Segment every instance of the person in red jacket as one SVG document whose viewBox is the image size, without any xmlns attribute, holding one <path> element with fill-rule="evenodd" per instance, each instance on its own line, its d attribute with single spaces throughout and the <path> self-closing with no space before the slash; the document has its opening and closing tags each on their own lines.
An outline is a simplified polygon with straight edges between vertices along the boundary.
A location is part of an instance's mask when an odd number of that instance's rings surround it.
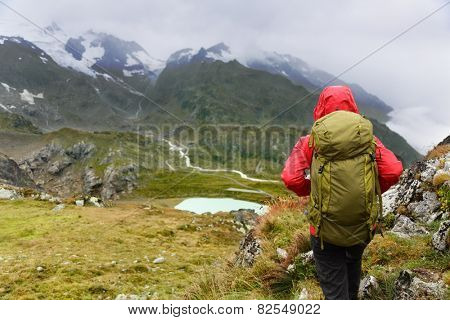
<svg viewBox="0 0 450 320">
<path fill-rule="evenodd" d="M 311 243 L 320 284 L 326 299 L 357 299 L 361 270 L 361 260 L 362 254 L 367 244 L 362 244 L 351 247 L 341 247 L 326 243 L 322 249 L 316 235 L 316 230 L 310 225 Z M 287 188 L 294 192 L 299 196 L 309 196 L 311 189 L 311 181 L 309 177 L 309 170 L 312 162 L 313 148 L 309 146 L 310 135 L 306 135 L 298 140 L 286 162 L 281 177 Z M 332 112 L 342 110 L 359 113 L 358 109 L 351 91 L 347 86 L 330 86 L 323 89 L 321 93 L 313 114 L 315 121 Z M 376 136 L 376 164 L 378 168 L 381 192 L 384 192 L 397 183 L 403 170 L 402 164 L 390 150 L 385 147 Z"/>
</svg>

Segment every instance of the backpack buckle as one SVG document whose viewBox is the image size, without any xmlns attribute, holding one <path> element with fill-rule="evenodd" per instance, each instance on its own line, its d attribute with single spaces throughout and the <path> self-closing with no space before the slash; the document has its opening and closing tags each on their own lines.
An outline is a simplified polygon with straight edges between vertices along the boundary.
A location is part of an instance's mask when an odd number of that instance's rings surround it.
<svg viewBox="0 0 450 320">
<path fill-rule="evenodd" d="M 321 174 L 323 173 L 324 169 L 324 165 L 321 165 L 318 170 L 318 173 Z"/>
</svg>

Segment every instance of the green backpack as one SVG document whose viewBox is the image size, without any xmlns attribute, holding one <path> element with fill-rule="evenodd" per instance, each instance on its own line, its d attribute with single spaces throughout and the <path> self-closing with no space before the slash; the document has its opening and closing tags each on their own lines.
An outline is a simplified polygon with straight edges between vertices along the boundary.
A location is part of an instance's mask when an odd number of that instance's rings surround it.
<svg viewBox="0 0 450 320">
<path fill-rule="evenodd" d="M 323 247 L 323 241 L 336 245 L 346 247 L 370 241 L 380 225 L 382 202 L 377 167 L 375 160 L 375 142 L 371 122 L 358 114 L 346 111 L 335 111 L 316 121 L 313 126 L 309 144 L 314 150 L 311 168 L 311 189 L 308 218 L 310 222 L 315 228 Z"/>
</svg>

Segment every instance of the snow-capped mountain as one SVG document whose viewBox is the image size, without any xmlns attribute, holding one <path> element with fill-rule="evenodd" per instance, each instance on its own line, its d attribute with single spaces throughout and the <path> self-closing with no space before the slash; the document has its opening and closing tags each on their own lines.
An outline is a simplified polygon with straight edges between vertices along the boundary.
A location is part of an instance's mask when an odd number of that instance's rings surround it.
<svg viewBox="0 0 450 320">
<path fill-rule="evenodd" d="M 335 79 L 335 76 L 327 72 L 314 67 L 310 65 L 301 59 L 288 54 L 282 54 L 275 52 L 257 51 L 252 55 L 243 55 L 235 54 L 225 43 L 220 43 L 207 49 L 201 48 L 197 51 L 189 48 L 180 50 L 171 55 L 167 61 L 167 66 L 174 67 L 197 62 L 205 62 L 220 61 L 227 62 L 232 60 L 236 60 L 243 65 L 250 68 L 284 76 L 295 84 L 300 85 L 311 91 L 326 85 L 348 85 L 352 90 L 358 103 L 366 114 L 383 121 L 387 120 L 387 114 L 393 109 L 375 95 L 371 94 L 357 84 L 347 83 L 339 79 Z"/>
<path fill-rule="evenodd" d="M 224 62 L 228 62 L 237 58 L 230 50 L 230 48 L 222 42 L 211 47 L 206 49 L 202 47 L 197 51 L 193 50 L 195 49 L 188 48 L 177 51 L 168 57 L 166 65 L 170 67 L 174 67 L 194 62 L 211 62 L 219 60 Z"/>
<path fill-rule="evenodd" d="M 311 66 L 301 59 L 288 54 L 282 54 L 275 52 L 264 52 L 254 58 L 248 58 L 243 62 L 247 67 L 282 75 L 286 77 L 296 84 L 312 90 L 328 85 L 348 85 L 352 90 L 356 100 L 360 105 L 373 107 L 386 114 L 394 109 L 374 95 L 368 92 L 356 83 L 347 83 L 339 79 L 327 72 Z"/>
<path fill-rule="evenodd" d="M 97 33 L 89 31 L 76 38 L 72 37 L 68 39 L 65 46 L 65 50 L 72 55 L 73 58 L 80 61 L 84 59 L 95 63 L 90 68 L 100 67 L 99 73 L 104 69 L 111 71 L 118 75 L 129 77 L 136 75 L 147 76 L 151 78 L 156 78 L 157 74 L 164 68 L 166 62 L 154 58 L 149 55 L 146 50 L 134 41 L 126 41 L 105 33 Z"/>
<path fill-rule="evenodd" d="M 122 40 L 118 38 L 108 34 L 89 31 L 81 35 L 73 36 L 68 36 L 55 22 L 41 30 L 27 23 L 20 23 L 8 21 L 4 21 L 0 23 L 1 36 L 20 37 L 34 44 L 45 52 L 60 66 L 73 69 L 84 73 L 91 76 L 95 76 L 99 73 L 104 73 L 104 71 L 113 72 L 118 76 L 130 77 L 134 75 L 144 75 L 154 79 L 157 75 L 165 66 L 165 62 L 161 60 L 151 57 L 141 46 L 134 42 Z"/>
</svg>

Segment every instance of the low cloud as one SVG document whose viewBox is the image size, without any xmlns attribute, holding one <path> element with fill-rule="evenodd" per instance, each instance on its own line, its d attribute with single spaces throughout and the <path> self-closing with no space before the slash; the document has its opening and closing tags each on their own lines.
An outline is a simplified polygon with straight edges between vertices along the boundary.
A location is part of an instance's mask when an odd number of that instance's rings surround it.
<svg viewBox="0 0 450 320">
<path fill-rule="evenodd" d="M 126 2 L 112 2 L 108 0 L 39 0 L 11 0 L 7 3 L 41 26 L 55 21 L 70 34 L 76 34 L 91 29 L 112 33 L 122 38 L 139 42 L 153 56 L 165 59 L 173 52 L 185 47 L 207 47 L 222 41 L 230 45 L 235 51 L 244 52 L 260 49 L 292 54 L 319 68 L 336 75 L 443 4 L 444 0 L 401 0 L 359 1 L 355 0 L 329 1 L 324 0 L 308 1 L 285 0 L 281 1 L 240 0 L 206 1 L 194 0 L 178 1 L 174 0 L 158 1 L 130 0 Z M 450 58 L 450 9 L 449 5 L 342 77 L 345 81 L 358 83 L 395 108 L 390 125 L 404 135 L 408 141 L 422 150 L 423 146 L 437 143 L 449 133 L 449 121 L 444 119 L 450 119 Z M 409 129 L 407 123 L 414 123 L 421 120 L 421 138 L 417 137 L 414 130 Z M 12 13 L 0 6 L 0 22 Z"/>
</svg>

